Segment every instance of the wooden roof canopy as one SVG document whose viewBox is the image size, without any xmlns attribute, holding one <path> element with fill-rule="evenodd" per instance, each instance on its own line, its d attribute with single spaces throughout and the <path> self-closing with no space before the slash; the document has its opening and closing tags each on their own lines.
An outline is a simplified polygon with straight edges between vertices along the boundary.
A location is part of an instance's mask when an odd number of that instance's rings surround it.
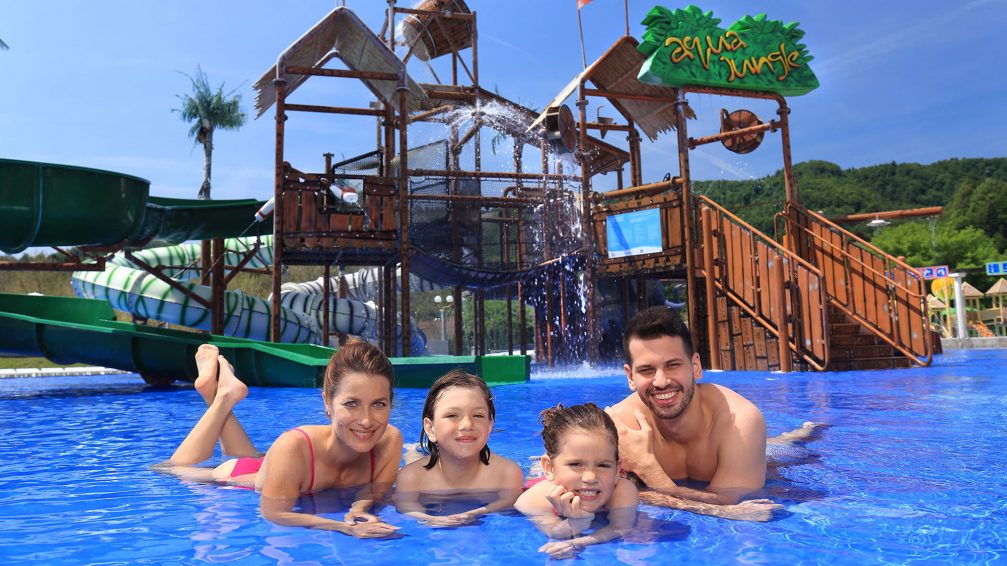
<svg viewBox="0 0 1007 566">
<path fill-rule="evenodd" d="M 290 94 L 308 78 L 304 75 L 285 73 L 286 68 L 296 66 L 301 67 L 322 68 L 333 58 L 339 58 L 350 70 L 392 73 L 404 78 L 409 89 L 409 107 L 411 111 L 420 109 L 426 96 L 424 90 L 406 74 L 405 65 L 372 30 L 367 27 L 352 11 L 345 7 L 338 7 L 333 10 L 281 53 L 276 62 L 253 86 L 257 92 L 255 104 L 257 117 L 261 116 L 276 100 L 276 88 L 273 81 L 279 77 L 287 81 L 286 94 Z M 362 79 L 370 90 L 386 104 L 398 103 L 394 94 L 401 81 Z"/>
<path fill-rule="evenodd" d="M 638 41 L 630 36 L 622 36 L 598 60 L 577 76 L 549 103 L 549 107 L 559 105 L 576 91 L 581 80 L 588 81 L 600 90 L 616 93 L 650 96 L 665 99 L 660 101 L 650 101 L 630 100 L 613 96 L 605 98 L 625 119 L 633 121 L 653 142 L 659 134 L 675 129 L 677 125 L 677 117 L 673 102 L 677 94 L 674 88 L 647 84 L 636 80 L 646 57 L 637 50 Z M 695 118 L 695 113 L 687 108 L 687 118 Z M 544 111 L 533 125 L 541 123 L 545 117 Z"/>
<path fill-rule="evenodd" d="M 987 290 L 986 295 L 995 296 L 1003 295 L 1007 295 L 1007 282 L 1004 278 L 1000 278 Z"/>
</svg>

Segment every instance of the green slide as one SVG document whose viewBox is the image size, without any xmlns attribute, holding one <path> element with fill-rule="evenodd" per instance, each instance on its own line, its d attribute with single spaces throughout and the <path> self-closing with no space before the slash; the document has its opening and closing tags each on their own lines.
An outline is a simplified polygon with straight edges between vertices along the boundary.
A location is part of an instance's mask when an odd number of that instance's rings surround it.
<svg viewBox="0 0 1007 566">
<path fill-rule="evenodd" d="M 113 310 L 107 301 L 66 297 L 34 296 L 0 293 L 0 356 L 44 356 L 58 363 L 85 363 L 118 368 L 139 373 L 150 383 L 169 383 L 174 380 L 194 381 L 196 374 L 194 355 L 200 343 L 213 343 L 231 361 L 240 377 L 246 384 L 264 386 L 320 387 L 326 365 L 334 349 L 308 344 L 280 344 L 186 331 L 168 329 L 117 321 Z M 450 369 L 461 367 L 484 378 L 490 385 L 523 382 L 528 379 L 530 359 L 526 356 L 435 356 L 427 357 L 392 358 L 398 387 L 426 387 Z"/>
<path fill-rule="evenodd" d="M 19 253 L 29 247 L 84 245 L 138 248 L 156 242 L 160 244 L 239 236 L 250 229 L 255 213 L 263 203 L 255 199 L 220 201 L 149 197 L 149 182 L 134 176 L 78 167 L 0 159 L 0 216 L 5 224 L 0 233 L 0 252 Z M 250 385 L 317 386 L 333 349 L 309 344 L 282 344 L 118 322 L 108 301 L 61 297 L 43 297 L 0 294 L 0 355 L 43 356 L 59 363 L 89 363 L 138 372 L 151 383 L 165 383 L 175 379 L 191 381 L 196 377 L 193 356 L 199 343 L 215 343 L 234 363 L 240 377 Z M 451 368 L 464 367 L 494 384 L 527 381 L 531 365 L 527 356 L 447 357 L 392 358 L 399 386 L 424 387 Z"/>
<path fill-rule="evenodd" d="M 149 197 L 149 181 L 137 177 L 104 171 L 71 166 L 0 159 L 0 216 L 5 224 L 0 233 L 0 252 L 18 253 L 30 247 L 84 245 L 93 246 L 124 245 L 128 247 L 141 247 L 153 239 L 169 243 L 237 236 L 247 229 L 263 201 L 253 199 L 233 200 L 196 200 Z"/>
</svg>

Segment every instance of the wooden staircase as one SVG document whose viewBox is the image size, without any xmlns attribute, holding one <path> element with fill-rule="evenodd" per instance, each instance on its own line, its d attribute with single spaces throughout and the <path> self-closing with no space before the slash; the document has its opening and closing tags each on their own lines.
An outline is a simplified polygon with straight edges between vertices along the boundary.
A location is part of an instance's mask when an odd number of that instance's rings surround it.
<svg viewBox="0 0 1007 566">
<path fill-rule="evenodd" d="M 899 368 L 912 366 L 910 359 L 887 343 L 883 339 L 849 316 L 833 304 L 829 308 L 828 329 L 830 360 L 826 370 L 836 371 Z"/>
<path fill-rule="evenodd" d="M 829 357 L 828 370 L 882 369 L 929 365 L 936 348 L 930 327 L 924 280 L 916 270 L 820 215 L 793 203 L 776 217 L 785 223 L 789 246 L 821 272 L 827 298 Z"/>
</svg>

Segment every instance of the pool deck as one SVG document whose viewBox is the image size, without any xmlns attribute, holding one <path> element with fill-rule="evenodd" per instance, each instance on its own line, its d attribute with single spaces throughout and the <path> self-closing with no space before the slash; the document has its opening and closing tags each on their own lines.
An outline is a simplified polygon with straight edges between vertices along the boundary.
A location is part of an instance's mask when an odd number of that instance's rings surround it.
<svg viewBox="0 0 1007 566">
<path fill-rule="evenodd" d="M 38 368 L 14 368 L 0 369 L 0 379 L 14 378 L 57 376 L 107 375 L 122 374 L 132 373 L 123 370 L 94 366 L 85 366 L 83 367 L 60 367 Z"/>
<path fill-rule="evenodd" d="M 1007 337 L 973 337 L 961 339 L 955 338 L 942 338 L 941 342 L 945 351 L 950 350 L 981 349 L 1007 349 Z"/>
</svg>

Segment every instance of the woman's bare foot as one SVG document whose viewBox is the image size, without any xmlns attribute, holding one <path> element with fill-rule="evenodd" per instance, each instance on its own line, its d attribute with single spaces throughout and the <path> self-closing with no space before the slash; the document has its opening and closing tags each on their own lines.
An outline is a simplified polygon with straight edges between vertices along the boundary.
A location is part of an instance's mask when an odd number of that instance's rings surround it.
<svg viewBox="0 0 1007 566">
<path fill-rule="evenodd" d="M 198 374 L 194 384 L 195 389 L 200 393 L 207 405 L 211 404 L 215 396 L 217 388 L 218 359 L 219 351 L 217 347 L 210 344 L 201 344 L 195 354 L 195 358 Z"/>
<path fill-rule="evenodd" d="M 247 386 L 236 377 L 230 364 L 223 356 L 218 356 L 219 366 L 217 392 L 215 401 L 219 400 L 232 406 L 236 404 L 247 396 L 248 391 Z"/>
</svg>

